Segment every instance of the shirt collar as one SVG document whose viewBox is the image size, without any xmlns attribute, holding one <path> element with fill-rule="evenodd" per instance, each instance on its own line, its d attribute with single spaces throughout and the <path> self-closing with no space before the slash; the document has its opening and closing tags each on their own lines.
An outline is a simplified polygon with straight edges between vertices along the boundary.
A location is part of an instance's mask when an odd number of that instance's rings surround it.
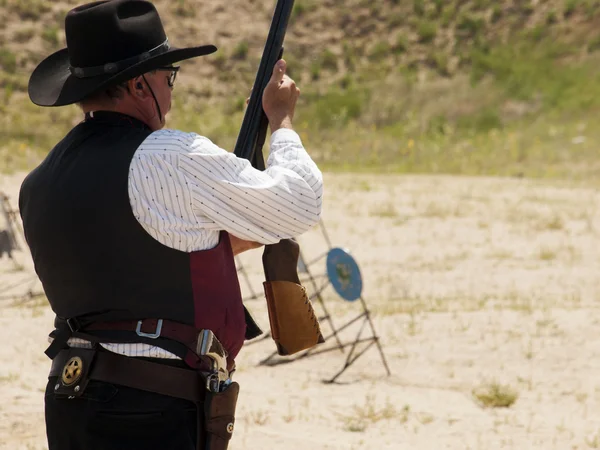
<svg viewBox="0 0 600 450">
<path fill-rule="evenodd" d="M 85 113 L 85 122 L 99 123 L 119 126 L 123 126 L 150 130 L 150 127 L 140 120 L 128 115 L 119 112 L 111 111 L 93 111 Z"/>
</svg>

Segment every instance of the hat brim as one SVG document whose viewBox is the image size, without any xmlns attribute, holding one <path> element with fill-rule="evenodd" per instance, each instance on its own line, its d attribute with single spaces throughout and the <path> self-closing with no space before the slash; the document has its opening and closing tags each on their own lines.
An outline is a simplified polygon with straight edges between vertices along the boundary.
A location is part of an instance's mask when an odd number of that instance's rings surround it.
<svg viewBox="0 0 600 450">
<path fill-rule="evenodd" d="M 80 102 L 86 97 L 110 86 L 135 77 L 159 67 L 168 65 L 195 57 L 207 55 L 216 52 L 217 48 L 213 45 L 185 48 L 171 48 L 167 52 L 157 55 L 133 65 L 118 73 L 88 78 L 76 78 L 70 71 L 69 55 L 66 48 L 58 51 L 49 56 L 40 63 L 31 75 L 28 86 L 29 97 L 34 104 L 41 106 L 62 106 Z"/>
</svg>

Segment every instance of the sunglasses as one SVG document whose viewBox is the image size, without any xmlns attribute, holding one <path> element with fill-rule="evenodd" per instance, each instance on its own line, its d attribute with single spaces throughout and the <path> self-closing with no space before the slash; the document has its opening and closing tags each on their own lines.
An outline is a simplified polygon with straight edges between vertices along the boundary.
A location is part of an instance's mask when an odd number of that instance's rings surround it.
<svg viewBox="0 0 600 450">
<path fill-rule="evenodd" d="M 159 67 L 154 70 L 163 71 L 167 71 L 171 73 L 167 76 L 168 87 L 173 88 L 177 75 L 178 70 L 179 71 L 180 67 L 178 66 L 168 66 L 166 67 Z"/>
</svg>

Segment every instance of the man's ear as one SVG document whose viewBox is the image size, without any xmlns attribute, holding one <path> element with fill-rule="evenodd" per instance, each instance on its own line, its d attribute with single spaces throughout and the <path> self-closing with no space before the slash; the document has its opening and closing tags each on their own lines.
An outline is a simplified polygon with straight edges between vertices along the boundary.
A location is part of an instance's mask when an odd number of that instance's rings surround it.
<svg viewBox="0 0 600 450">
<path fill-rule="evenodd" d="M 131 92 L 140 97 L 146 96 L 145 95 L 145 87 L 141 76 L 133 79 L 129 80 L 129 86 L 130 92 Z"/>
</svg>

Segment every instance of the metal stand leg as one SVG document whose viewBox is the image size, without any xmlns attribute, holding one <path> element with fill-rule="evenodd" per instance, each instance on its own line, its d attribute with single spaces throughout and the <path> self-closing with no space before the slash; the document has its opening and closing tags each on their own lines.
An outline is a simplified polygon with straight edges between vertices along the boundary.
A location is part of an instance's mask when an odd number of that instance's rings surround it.
<svg viewBox="0 0 600 450">
<path fill-rule="evenodd" d="M 319 287 L 316 277 L 310 272 L 310 266 L 328 255 L 328 252 L 307 263 L 300 251 L 300 267 L 302 272 L 307 274 L 308 279 L 314 291 L 311 295 L 311 300 L 317 299 L 324 314 L 319 317 L 319 321 L 327 321 L 331 329 L 331 333 L 324 337 L 326 341 L 331 338 L 335 338 L 335 346 L 329 347 L 317 346 L 291 357 L 277 358 L 277 351 L 273 352 L 258 364 L 272 366 L 283 364 L 287 364 L 304 358 L 338 350 L 343 353 L 346 347 L 350 347 L 343 366 L 331 379 L 324 381 L 328 383 L 333 383 L 353 364 L 374 345 L 377 346 L 385 371 L 389 377 L 391 372 L 381 345 L 379 336 L 377 334 L 366 303 L 363 297 L 359 297 L 363 312 L 337 329 L 321 294 L 324 289 L 331 284 L 330 279 Z M 362 319 L 360 328 L 353 341 L 343 342 L 339 334 Z M 330 252 L 333 247 L 323 223 L 319 223 L 321 230 Z M 370 331 L 370 337 L 361 337 L 368 324 Z M 257 342 L 269 338 L 271 334 L 267 334 L 264 338 L 255 340 Z M 360 344 L 367 344 L 359 352 L 358 348 Z"/>
<path fill-rule="evenodd" d="M 371 321 L 370 313 L 362 296 L 360 299 L 363 307 L 363 313 L 357 318 L 364 318 L 360 329 L 353 343 L 344 365 L 340 371 L 335 374 L 332 378 L 326 381 L 326 383 L 333 383 L 340 376 L 359 358 L 374 344 L 377 346 L 385 369 L 388 376 L 390 377 L 391 373 L 381 346 L 379 338 L 376 333 L 372 320 Z M 367 323 L 369 324 L 372 336 L 370 338 L 360 339 L 361 336 Z M 369 342 L 369 344 L 354 356 L 354 352 L 358 343 L 362 342 Z"/>
<path fill-rule="evenodd" d="M 333 330 L 333 335 L 337 341 L 338 347 L 342 353 L 343 349 L 342 343 L 337 335 L 336 329 L 331 315 L 327 309 L 324 301 L 320 293 L 327 287 L 329 283 L 327 283 L 319 289 L 317 286 L 315 279 L 310 271 L 308 266 L 305 265 L 308 276 L 313 288 L 315 293 L 313 294 L 317 299 L 325 315 L 320 318 L 319 317 L 319 321 L 323 320 L 327 320 L 331 329 Z M 302 251 L 300 251 L 300 258 L 304 261 Z"/>
<path fill-rule="evenodd" d="M 237 268 L 238 273 L 242 273 L 242 275 L 244 278 L 249 289 L 251 294 L 251 298 L 247 298 L 244 300 L 252 300 L 257 299 L 260 297 L 259 296 L 254 290 L 248 274 L 240 258 L 236 256 L 236 262 L 238 269 Z"/>
</svg>

